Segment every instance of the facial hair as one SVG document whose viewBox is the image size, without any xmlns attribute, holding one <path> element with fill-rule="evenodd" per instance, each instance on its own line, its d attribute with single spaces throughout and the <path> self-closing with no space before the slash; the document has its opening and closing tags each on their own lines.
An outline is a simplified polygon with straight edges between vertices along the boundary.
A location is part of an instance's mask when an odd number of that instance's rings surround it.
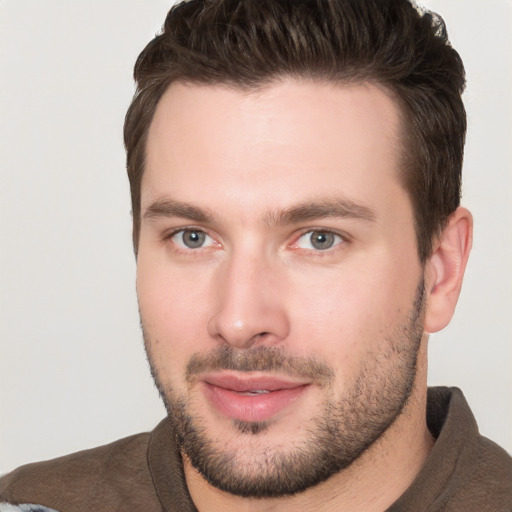
<svg viewBox="0 0 512 512">
<path fill-rule="evenodd" d="M 325 363 L 314 357 L 300 357 L 289 354 L 276 347 L 261 347 L 239 350 L 227 345 L 206 354 L 194 354 L 188 364 L 185 376 L 190 390 L 195 382 L 195 376 L 208 371 L 231 370 L 242 372 L 254 371 L 275 372 L 295 377 L 306 377 L 325 391 L 325 398 L 320 411 L 306 428 L 307 436 L 292 445 L 265 446 L 265 431 L 272 428 L 271 422 L 245 422 L 232 419 L 232 424 L 242 441 L 235 449 L 219 443 L 208 432 L 206 420 L 193 412 L 193 405 L 187 393 L 180 394 L 164 383 L 151 356 L 151 342 L 145 334 L 145 343 L 152 374 L 166 408 L 182 453 L 192 465 L 210 484 L 223 491 L 244 497 L 261 498 L 277 497 L 299 493 L 323 481 L 346 468 L 379 439 L 400 415 L 412 392 L 415 380 L 418 354 L 423 334 L 424 300 L 423 280 L 418 287 L 412 309 L 401 325 L 397 326 L 389 336 L 381 341 L 387 348 L 363 361 L 355 382 L 339 397 L 334 396 L 335 372 Z"/>
</svg>

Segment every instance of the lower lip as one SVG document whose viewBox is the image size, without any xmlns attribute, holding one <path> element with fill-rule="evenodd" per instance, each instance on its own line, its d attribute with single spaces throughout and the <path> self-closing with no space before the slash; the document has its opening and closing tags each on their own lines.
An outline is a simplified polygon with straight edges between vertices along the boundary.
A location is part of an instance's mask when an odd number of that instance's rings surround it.
<svg viewBox="0 0 512 512">
<path fill-rule="evenodd" d="M 286 408 L 301 396 L 304 392 L 307 386 L 305 385 L 287 389 L 276 390 L 261 394 L 255 395 L 244 395 L 232 390 L 205 383 L 205 393 L 210 401 L 219 412 L 227 417 L 246 422 L 260 422 L 267 421 Z"/>
</svg>

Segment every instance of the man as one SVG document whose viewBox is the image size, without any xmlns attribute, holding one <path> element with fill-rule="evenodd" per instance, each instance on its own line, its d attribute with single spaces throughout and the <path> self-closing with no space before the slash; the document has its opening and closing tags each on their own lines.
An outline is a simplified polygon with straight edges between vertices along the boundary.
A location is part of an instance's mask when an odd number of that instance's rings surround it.
<svg viewBox="0 0 512 512">
<path fill-rule="evenodd" d="M 170 10 L 163 32 L 145 48 L 136 65 L 137 92 L 126 117 L 125 140 L 132 197 L 138 297 L 147 353 L 152 372 L 170 415 L 151 433 L 130 437 L 107 446 L 17 470 L 2 479 L 0 498 L 12 504 L 33 503 L 59 510 L 377 510 L 509 510 L 512 505 L 512 459 L 480 434 L 460 390 L 426 388 L 428 334 L 447 326 L 455 307 L 471 245 L 472 217 L 459 203 L 465 115 L 460 96 L 464 87 L 464 70 L 458 54 L 449 46 L 441 20 L 402 1 L 191 0 Z"/>
</svg>

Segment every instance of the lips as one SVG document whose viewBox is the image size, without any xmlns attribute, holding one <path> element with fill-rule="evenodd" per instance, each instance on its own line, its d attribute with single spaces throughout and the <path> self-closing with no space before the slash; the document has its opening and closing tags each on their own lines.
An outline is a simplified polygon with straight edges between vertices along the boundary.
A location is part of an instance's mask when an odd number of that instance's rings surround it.
<svg viewBox="0 0 512 512">
<path fill-rule="evenodd" d="M 223 415 L 236 420 L 247 422 L 260 422 L 267 421 L 286 409 L 304 393 L 310 383 L 298 382 L 277 377 L 260 375 L 242 376 L 231 374 L 216 374 L 205 376 L 201 379 L 205 395 L 214 408 Z"/>
</svg>

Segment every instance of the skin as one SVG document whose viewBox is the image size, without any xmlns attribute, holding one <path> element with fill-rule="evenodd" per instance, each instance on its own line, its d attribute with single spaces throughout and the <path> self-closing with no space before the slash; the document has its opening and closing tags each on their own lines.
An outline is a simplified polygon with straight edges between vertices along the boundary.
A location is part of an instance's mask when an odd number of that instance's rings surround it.
<svg viewBox="0 0 512 512">
<path fill-rule="evenodd" d="M 400 496 L 420 469 L 433 444 L 425 423 L 427 337 L 450 322 L 458 296 L 471 243 L 471 214 L 458 208 L 435 243 L 433 255 L 424 266 L 419 262 L 411 203 L 398 178 L 401 121 L 399 109 L 386 90 L 370 83 L 347 86 L 286 79 L 250 93 L 222 86 L 172 84 L 161 100 L 149 131 L 146 168 L 141 191 L 142 214 L 138 256 L 137 288 L 147 350 L 156 377 L 164 395 L 173 393 L 189 400 L 191 415 L 202 423 L 207 437 L 220 451 L 236 453 L 240 467 L 255 475 L 263 453 L 289 453 L 308 442 L 310 430 L 328 398 L 340 403 L 355 392 L 355 385 L 369 366 L 372 377 L 367 379 L 368 395 L 378 402 L 387 379 L 394 378 L 400 364 L 395 350 L 399 342 L 418 358 L 411 395 L 388 429 L 347 468 L 303 492 L 284 498 L 248 499 L 218 489 L 205 480 L 184 455 L 185 479 L 198 511 L 291 510 L 383 510 Z M 265 346 L 294 357 L 315 357 L 333 372 L 328 387 L 310 381 L 298 398 L 266 421 L 265 430 L 256 435 L 241 432 L 236 423 L 213 406 L 200 380 L 186 380 L 186 368 L 192 357 L 210 354 L 225 346 L 243 355 Z M 425 289 L 419 345 L 399 334 L 410 321 L 420 283 Z M 341 200 L 352 214 L 332 216 L 318 208 L 307 215 L 284 215 L 299 206 L 339 204 Z M 314 230 L 336 234 L 332 246 L 322 251 L 311 245 L 310 233 Z M 192 249 L 183 244 L 183 229 L 194 229 L 207 235 L 203 245 Z"/>
</svg>

